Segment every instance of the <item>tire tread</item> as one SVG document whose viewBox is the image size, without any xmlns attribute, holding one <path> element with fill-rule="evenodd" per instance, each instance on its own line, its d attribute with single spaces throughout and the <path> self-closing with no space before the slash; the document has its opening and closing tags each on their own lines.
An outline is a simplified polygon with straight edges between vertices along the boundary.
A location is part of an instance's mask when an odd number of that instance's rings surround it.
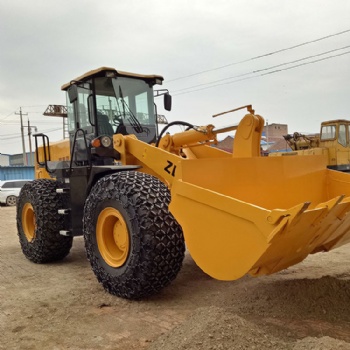
<svg viewBox="0 0 350 350">
<path fill-rule="evenodd" d="M 36 263 L 46 263 L 60 260 L 68 255 L 72 246 L 72 237 L 66 237 L 59 234 L 60 230 L 64 229 L 65 224 L 63 215 L 58 215 L 58 209 L 61 209 L 68 204 L 68 196 L 65 194 L 57 194 L 56 189 L 60 187 L 60 183 L 56 181 L 47 179 L 38 179 L 25 184 L 21 191 L 18 199 L 17 212 L 17 226 L 19 239 L 23 253 L 30 260 Z M 34 210 L 36 221 L 35 239 L 31 242 L 28 241 L 23 231 L 22 224 L 22 211 L 24 204 L 28 202 L 32 204 Z"/>
<path fill-rule="evenodd" d="M 182 230 L 168 209 L 170 194 L 166 186 L 156 178 L 147 174 L 132 171 L 128 171 L 106 176 L 98 181 L 92 190 L 86 202 L 84 218 L 85 245 L 88 259 L 98 280 L 109 293 L 129 299 L 138 299 L 147 297 L 158 292 L 174 280 L 181 268 L 185 250 L 184 240 Z M 129 221 L 132 228 L 132 249 L 122 273 L 118 274 L 117 269 L 107 268 L 101 261 L 95 239 L 95 225 L 98 208 L 98 203 L 105 200 L 116 200 L 129 215 Z"/>
</svg>

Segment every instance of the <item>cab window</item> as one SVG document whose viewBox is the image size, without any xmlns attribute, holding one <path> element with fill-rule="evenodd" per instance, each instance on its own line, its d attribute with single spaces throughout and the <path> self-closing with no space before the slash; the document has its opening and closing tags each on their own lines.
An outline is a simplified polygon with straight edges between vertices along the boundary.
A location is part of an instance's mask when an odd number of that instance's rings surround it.
<svg viewBox="0 0 350 350">
<path fill-rule="evenodd" d="M 68 93 L 67 96 L 67 103 L 68 125 L 69 131 L 72 132 L 79 128 L 86 129 L 90 129 L 91 127 L 89 116 L 89 96 L 91 95 L 91 91 L 87 83 L 83 86 L 78 86 L 78 98 L 77 102 L 70 103 Z M 75 105 L 76 113 L 76 117 L 74 114 L 74 103 L 76 103 Z"/>
<path fill-rule="evenodd" d="M 346 147 L 347 143 L 346 126 L 347 125 L 341 124 L 339 125 L 338 142 L 338 143 L 345 147 Z"/>
<path fill-rule="evenodd" d="M 335 139 L 336 131 L 336 126 L 334 125 L 325 125 L 327 126 L 322 126 L 321 131 L 321 140 L 330 140 Z"/>
</svg>

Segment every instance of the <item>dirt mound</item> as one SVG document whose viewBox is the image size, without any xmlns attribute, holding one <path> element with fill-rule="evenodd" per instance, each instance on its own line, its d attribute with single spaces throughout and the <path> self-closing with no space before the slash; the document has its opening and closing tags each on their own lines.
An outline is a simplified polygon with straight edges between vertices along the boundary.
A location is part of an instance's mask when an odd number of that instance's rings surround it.
<svg viewBox="0 0 350 350">
<path fill-rule="evenodd" d="M 339 340 L 328 337 L 316 338 L 307 337 L 302 340 L 298 341 L 297 342 L 295 346 L 294 345 L 293 350 L 336 350 L 334 349 L 341 350 L 350 350 L 350 344 Z"/>
<path fill-rule="evenodd" d="M 249 349 L 264 350 L 270 349 L 279 350 L 292 349 L 292 345 L 286 343 L 266 333 L 256 325 L 235 314 L 233 314 L 222 308 L 214 307 L 198 308 L 184 323 L 177 327 L 172 331 L 158 338 L 148 349 L 151 350 L 164 350 L 183 349 L 190 350 L 209 349 L 213 350 L 226 349 Z"/>
<path fill-rule="evenodd" d="M 293 318 L 309 318 L 311 314 L 313 318 L 317 318 L 334 322 L 344 321 L 349 322 L 349 313 L 348 309 L 350 297 L 350 280 L 337 278 L 328 276 L 316 279 L 295 279 L 276 281 L 266 278 L 261 280 L 259 288 L 253 288 L 246 291 L 240 290 L 232 296 L 231 301 L 226 299 L 226 302 L 236 308 L 237 314 L 257 314 L 264 317 L 273 316 Z M 239 299 L 239 304 L 236 303 Z"/>
<path fill-rule="evenodd" d="M 264 328 L 260 327 L 255 323 L 249 321 L 233 313 L 227 309 L 216 307 L 204 307 L 196 310 L 186 321 L 169 332 L 158 338 L 147 350 L 200 350 L 204 349 L 215 350 L 238 349 L 266 350 L 270 349 L 279 350 L 350 350 L 350 343 L 326 336 L 320 338 L 312 337 L 307 337 L 301 340 L 295 341 L 295 339 L 278 338 Z"/>
</svg>

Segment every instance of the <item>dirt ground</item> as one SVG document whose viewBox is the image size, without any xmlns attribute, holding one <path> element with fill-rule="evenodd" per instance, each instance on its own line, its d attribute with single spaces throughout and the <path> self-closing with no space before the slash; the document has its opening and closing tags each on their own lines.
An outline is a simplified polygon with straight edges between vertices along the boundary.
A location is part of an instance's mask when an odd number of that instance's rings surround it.
<svg viewBox="0 0 350 350">
<path fill-rule="evenodd" d="M 86 258 L 82 238 L 77 238 L 69 256 L 62 262 L 44 265 L 38 265 L 30 262 L 23 256 L 17 238 L 14 208 L 0 206 L 0 349 L 163 349 L 274 349 L 311 350 L 350 349 L 350 244 L 327 254 L 316 254 L 300 264 L 272 276 L 254 278 L 247 276 L 237 281 L 229 282 L 216 281 L 204 274 L 187 253 L 181 272 L 175 281 L 158 295 L 143 301 L 129 301 L 107 294 L 97 281 Z"/>
</svg>

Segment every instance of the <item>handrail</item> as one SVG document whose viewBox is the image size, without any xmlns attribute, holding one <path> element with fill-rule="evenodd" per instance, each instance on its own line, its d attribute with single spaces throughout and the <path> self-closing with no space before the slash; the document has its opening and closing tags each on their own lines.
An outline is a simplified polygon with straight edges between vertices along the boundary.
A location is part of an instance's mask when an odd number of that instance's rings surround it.
<svg viewBox="0 0 350 350">
<path fill-rule="evenodd" d="M 43 146 L 44 162 L 40 161 L 39 158 L 39 153 L 40 152 L 36 151 L 36 159 L 37 163 L 41 166 L 44 166 L 46 170 L 48 173 L 52 173 L 53 172 L 48 166 L 48 161 L 52 160 L 51 159 L 50 148 L 49 140 L 48 136 L 42 133 L 36 133 L 38 134 L 33 134 L 33 136 L 35 139 L 35 147 L 37 151 L 38 149 L 38 143 L 37 138 L 40 137 L 42 138 Z M 47 140 L 47 144 L 46 146 L 46 141 L 44 140 Z"/>
<path fill-rule="evenodd" d="M 73 159 L 74 153 L 75 155 L 74 149 L 75 151 L 75 146 L 77 138 L 79 132 L 82 132 L 85 144 L 86 152 L 90 169 L 91 169 L 92 165 L 91 159 L 91 155 L 88 148 L 85 132 L 83 129 L 79 128 L 75 131 L 73 143 L 71 151 L 70 162 L 69 170 L 70 174 L 72 171 Z"/>
</svg>

